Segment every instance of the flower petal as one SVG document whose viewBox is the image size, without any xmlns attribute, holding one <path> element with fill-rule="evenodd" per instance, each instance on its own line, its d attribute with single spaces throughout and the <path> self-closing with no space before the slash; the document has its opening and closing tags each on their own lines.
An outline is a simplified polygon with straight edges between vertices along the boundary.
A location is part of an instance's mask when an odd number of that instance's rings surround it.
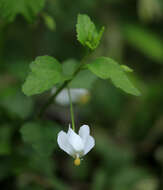
<svg viewBox="0 0 163 190">
<path fill-rule="evenodd" d="M 85 142 L 90 133 L 90 129 L 88 125 L 84 125 L 80 127 L 79 131 L 79 135 L 82 139 L 84 142 L 85 145 Z"/>
<path fill-rule="evenodd" d="M 58 134 L 58 136 L 57 141 L 60 148 L 70 155 L 73 156 L 74 154 L 73 148 L 71 146 L 68 141 L 68 137 L 66 133 L 64 131 L 60 131 Z"/>
<path fill-rule="evenodd" d="M 88 90 L 84 89 L 80 88 L 82 89 L 75 88 L 77 89 L 70 89 L 71 97 L 73 103 L 77 102 L 82 96 L 89 94 Z M 66 89 L 64 89 L 57 95 L 56 100 L 57 103 L 63 105 L 61 106 L 65 106 L 69 105 L 69 101 L 68 90 Z M 55 93 L 57 89 L 54 87 L 51 92 L 53 94 Z"/>
<path fill-rule="evenodd" d="M 68 134 L 67 132 L 68 138 L 68 140 L 71 145 L 76 152 L 82 152 L 84 149 L 84 144 L 80 136 L 78 135 L 69 127 Z"/>
<path fill-rule="evenodd" d="M 61 105 L 64 106 L 70 105 L 69 104 L 69 98 L 68 93 L 66 89 L 64 89 L 57 95 L 56 100 L 56 102 Z"/>
<path fill-rule="evenodd" d="M 85 143 L 84 151 L 84 155 L 85 155 L 94 147 L 95 143 L 95 141 L 93 137 L 92 136 L 88 136 Z"/>
</svg>

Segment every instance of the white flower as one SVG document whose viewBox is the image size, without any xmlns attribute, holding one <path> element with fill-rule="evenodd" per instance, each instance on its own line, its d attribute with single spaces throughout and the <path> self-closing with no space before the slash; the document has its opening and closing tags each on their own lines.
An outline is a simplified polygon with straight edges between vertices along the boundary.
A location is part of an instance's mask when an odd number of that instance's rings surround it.
<svg viewBox="0 0 163 190">
<path fill-rule="evenodd" d="M 58 142 L 59 147 L 63 150 L 68 154 L 70 155 L 75 159 L 74 162 L 75 165 L 80 165 L 80 158 L 85 155 L 94 147 L 95 143 L 94 137 L 90 136 L 90 130 L 88 125 L 84 125 L 80 127 L 79 131 L 79 135 L 72 130 L 73 129 L 69 126 L 68 132 L 66 134 L 64 131 L 60 131 L 58 134 L 57 142 Z"/>
<path fill-rule="evenodd" d="M 89 91 L 87 89 L 81 88 L 71 88 L 70 90 L 72 102 L 75 103 L 81 100 L 83 102 L 89 100 Z M 69 105 L 69 100 L 68 91 L 67 89 L 63 89 L 57 96 L 55 100 L 56 100 L 57 103 L 64 106 Z M 53 88 L 52 90 L 52 94 L 54 94 L 56 92 L 56 88 Z"/>
</svg>

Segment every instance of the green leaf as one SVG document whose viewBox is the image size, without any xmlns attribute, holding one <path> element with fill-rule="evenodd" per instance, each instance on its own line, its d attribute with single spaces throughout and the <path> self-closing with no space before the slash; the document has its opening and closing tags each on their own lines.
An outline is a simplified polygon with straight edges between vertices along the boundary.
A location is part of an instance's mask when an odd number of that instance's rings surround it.
<svg viewBox="0 0 163 190">
<path fill-rule="evenodd" d="M 83 14 L 79 14 L 78 16 L 76 28 L 77 32 L 77 38 L 80 43 L 84 46 L 86 46 L 92 50 L 96 49 L 99 44 L 99 43 L 104 31 L 104 27 L 103 26 L 99 32 L 98 32 L 95 26 L 95 25 L 87 15 Z"/>
<path fill-rule="evenodd" d="M 52 88 L 55 84 L 59 83 L 62 79 L 62 67 L 60 63 L 55 59 L 49 56 L 39 56 L 41 57 L 37 57 L 35 61 L 30 64 L 31 71 L 28 76 L 24 84 L 22 89 L 25 95 L 30 96 L 30 95 L 39 94 L 43 92 Z"/>
<path fill-rule="evenodd" d="M 99 77 L 103 79 L 111 79 L 111 80 L 115 86 L 121 89 L 127 93 L 138 96 L 140 93 L 134 86 L 130 81 L 127 76 L 126 74 L 119 64 L 112 59 L 110 58 L 105 57 L 101 57 L 99 58 L 98 58 L 90 64 L 88 65 L 88 69 L 98 76 Z"/>
<path fill-rule="evenodd" d="M 27 21 L 32 21 L 33 18 L 43 9 L 45 2 L 45 0 L 0 0 L 0 15 L 5 19 L 10 22 L 14 20 L 18 14 L 20 14 L 24 16 Z"/>
<path fill-rule="evenodd" d="M 56 146 L 57 146 L 57 133 L 59 132 L 59 128 L 56 124 L 50 123 L 45 123 L 45 124 L 33 122 L 28 122 L 30 123 L 27 123 L 22 127 L 20 131 L 22 135 L 24 142 L 25 142 L 32 145 L 33 148 L 41 155 L 51 155 L 51 154 Z"/>
</svg>

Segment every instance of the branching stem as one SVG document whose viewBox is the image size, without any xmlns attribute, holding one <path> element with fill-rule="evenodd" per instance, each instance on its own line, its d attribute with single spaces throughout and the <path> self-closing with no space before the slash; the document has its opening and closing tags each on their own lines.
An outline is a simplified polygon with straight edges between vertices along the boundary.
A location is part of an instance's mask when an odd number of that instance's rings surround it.
<svg viewBox="0 0 163 190">
<path fill-rule="evenodd" d="M 51 95 L 47 101 L 40 110 L 39 115 L 38 113 L 38 117 L 41 117 L 49 106 L 53 103 L 56 97 L 63 89 L 67 87 L 69 83 L 73 80 L 76 75 L 82 70 L 85 60 L 87 57 L 89 53 L 87 53 L 87 54 L 82 60 L 79 66 L 74 73 L 71 79 L 68 80 L 63 83 L 56 91 L 53 95 Z"/>
</svg>

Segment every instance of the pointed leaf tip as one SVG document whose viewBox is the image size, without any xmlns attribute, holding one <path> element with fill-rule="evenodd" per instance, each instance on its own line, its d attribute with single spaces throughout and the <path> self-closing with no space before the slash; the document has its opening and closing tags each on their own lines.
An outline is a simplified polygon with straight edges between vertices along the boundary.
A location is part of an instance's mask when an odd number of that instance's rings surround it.
<svg viewBox="0 0 163 190">
<path fill-rule="evenodd" d="M 92 72 L 99 77 L 103 79 L 111 79 L 111 80 L 116 87 L 119 88 L 125 92 L 136 96 L 140 96 L 140 92 L 139 91 L 132 83 L 128 78 L 123 68 L 117 62 L 110 58 L 106 57 L 100 57 L 98 58 L 88 65 L 88 69 Z"/>
</svg>

